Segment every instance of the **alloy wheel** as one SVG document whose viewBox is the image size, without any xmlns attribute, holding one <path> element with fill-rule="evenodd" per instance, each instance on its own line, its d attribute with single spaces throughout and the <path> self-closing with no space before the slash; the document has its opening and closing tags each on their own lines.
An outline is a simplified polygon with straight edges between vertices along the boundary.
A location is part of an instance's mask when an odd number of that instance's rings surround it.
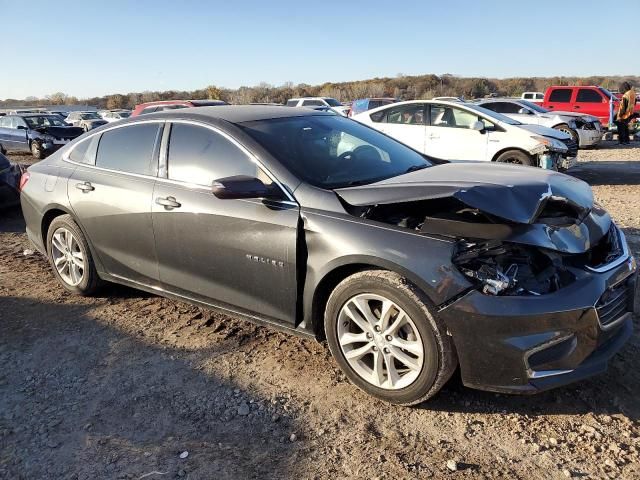
<svg viewBox="0 0 640 480">
<path fill-rule="evenodd" d="M 376 387 L 389 390 L 399 390 L 412 384 L 418 377 L 423 367 L 425 354 L 423 343 L 415 323 L 396 303 L 385 297 L 373 294 L 359 294 L 349 299 L 340 310 L 337 325 L 337 338 L 343 355 L 351 368 L 362 378 Z"/>
<path fill-rule="evenodd" d="M 51 253 L 54 266 L 64 282 L 71 286 L 76 286 L 81 283 L 87 269 L 85 257 L 78 242 L 70 230 L 61 227 L 56 230 L 51 238 Z"/>
</svg>

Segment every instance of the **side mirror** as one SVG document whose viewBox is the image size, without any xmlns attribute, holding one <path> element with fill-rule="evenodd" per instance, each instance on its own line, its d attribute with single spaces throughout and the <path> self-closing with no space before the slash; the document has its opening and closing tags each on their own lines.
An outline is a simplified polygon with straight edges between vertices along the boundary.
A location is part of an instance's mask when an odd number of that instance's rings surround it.
<svg viewBox="0 0 640 480">
<path fill-rule="evenodd" d="M 522 108 L 518 110 L 518 114 L 527 115 L 529 115 L 533 113 L 529 110 L 525 108 Z"/>
<path fill-rule="evenodd" d="M 16 128 L 18 129 L 25 130 L 28 128 L 23 125 L 18 125 Z"/>
<path fill-rule="evenodd" d="M 222 178 L 214 181 L 212 187 L 212 191 L 215 196 L 220 199 L 243 199 L 262 198 L 279 200 L 283 198 L 280 189 L 274 185 L 265 185 L 261 180 L 253 177 L 240 175 Z"/>
<path fill-rule="evenodd" d="M 482 132 L 485 130 L 485 126 L 483 122 L 479 121 L 477 121 L 473 123 L 470 128 L 477 131 Z"/>
</svg>

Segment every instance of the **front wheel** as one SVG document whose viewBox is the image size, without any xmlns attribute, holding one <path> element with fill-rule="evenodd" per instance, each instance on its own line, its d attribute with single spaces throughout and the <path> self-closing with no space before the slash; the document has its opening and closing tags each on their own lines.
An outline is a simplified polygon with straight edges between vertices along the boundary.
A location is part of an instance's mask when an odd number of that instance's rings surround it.
<svg viewBox="0 0 640 480">
<path fill-rule="evenodd" d="M 354 274 L 341 282 L 330 295 L 325 312 L 325 331 L 330 350 L 342 370 L 353 383 L 367 393 L 390 403 L 405 405 L 417 404 L 435 395 L 451 376 L 457 365 L 452 343 L 443 323 L 432 314 L 433 308 L 422 292 L 405 278 L 395 273 L 381 270 L 369 270 Z"/>
<path fill-rule="evenodd" d="M 42 148 L 41 144 L 37 141 L 33 141 L 31 144 L 31 152 L 33 157 L 39 160 L 40 159 L 44 158 L 44 151 Z"/>
<path fill-rule="evenodd" d="M 577 144 L 579 144 L 579 137 L 576 131 L 570 128 L 567 124 L 561 124 L 554 127 L 553 128 L 569 135 L 573 141 Z"/>
<path fill-rule="evenodd" d="M 532 159 L 529 155 L 522 151 L 518 150 L 507 150 L 498 156 L 495 161 L 499 163 L 508 163 L 526 166 L 533 166 L 534 164 Z"/>
<path fill-rule="evenodd" d="M 82 232 L 70 215 L 62 215 L 54 219 L 50 225 L 47 236 L 47 251 L 55 276 L 65 289 L 73 293 L 85 296 L 90 295 L 96 291 L 100 284 L 99 278 L 86 240 Z"/>
</svg>

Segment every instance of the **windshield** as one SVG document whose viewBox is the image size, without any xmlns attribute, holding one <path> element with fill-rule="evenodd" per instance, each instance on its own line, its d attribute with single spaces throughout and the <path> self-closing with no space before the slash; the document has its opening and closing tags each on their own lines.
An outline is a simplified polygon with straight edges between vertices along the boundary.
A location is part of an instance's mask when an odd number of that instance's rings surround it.
<svg viewBox="0 0 640 480">
<path fill-rule="evenodd" d="M 549 113 L 549 110 L 546 109 L 542 107 L 535 103 L 524 100 L 519 100 L 520 104 L 524 105 L 531 110 L 541 113 Z"/>
<path fill-rule="evenodd" d="M 80 116 L 82 120 L 97 119 L 101 119 L 101 117 L 96 113 L 84 113 Z"/>
<path fill-rule="evenodd" d="M 23 117 L 29 128 L 34 129 L 39 127 L 62 126 L 68 126 L 68 124 L 63 121 L 62 118 L 57 115 L 44 115 L 40 116 L 35 116 Z"/>
<path fill-rule="evenodd" d="M 325 102 L 329 105 L 333 107 L 339 106 L 343 106 L 342 105 L 340 102 L 333 98 L 324 98 Z"/>
<path fill-rule="evenodd" d="M 328 115 L 281 118 L 248 122 L 239 125 L 243 130 L 259 143 L 288 169 L 301 179 L 312 185 L 326 189 L 331 189 L 372 183 L 433 165 L 424 156 L 396 141 L 370 128 L 341 116 Z"/>
<path fill-rule="evenodd" d="M 523 125 L 519 122 L 499 113 L 492 111 L 478 105 L 473 104 L 469 103 L 463 103 L 464 107 L 469 109 L 474 110 L 490 118 L 492 118 L 506 124 L 513 125 Z"/>
</svg>

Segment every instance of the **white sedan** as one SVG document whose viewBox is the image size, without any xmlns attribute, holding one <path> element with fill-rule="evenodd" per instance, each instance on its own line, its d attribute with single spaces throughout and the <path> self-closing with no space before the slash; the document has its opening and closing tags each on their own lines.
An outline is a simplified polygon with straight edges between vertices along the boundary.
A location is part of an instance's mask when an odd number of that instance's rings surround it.
<svg viewBox="0 0 640 480">
<path fill-rule="evenodd" d="M 110 123 L 117 121 L 122 119 L 129 118 L 132 112 L 123 110 L 121 111 L 109 111 L 103 114 L 103 119 Z"/>
<path fill-rule="evenodd" d="M 527 125 L 473 104 L 447 101 L 418 100 L 396 103 L 354 115 L 353 119 L 377 129 L 419 151 L 433 157 L 454 161 L 478 160 L 502 162 L 564 170 L 576 164 L 577 146 L 566 133 L 538 125 Z"/>
</svg>

